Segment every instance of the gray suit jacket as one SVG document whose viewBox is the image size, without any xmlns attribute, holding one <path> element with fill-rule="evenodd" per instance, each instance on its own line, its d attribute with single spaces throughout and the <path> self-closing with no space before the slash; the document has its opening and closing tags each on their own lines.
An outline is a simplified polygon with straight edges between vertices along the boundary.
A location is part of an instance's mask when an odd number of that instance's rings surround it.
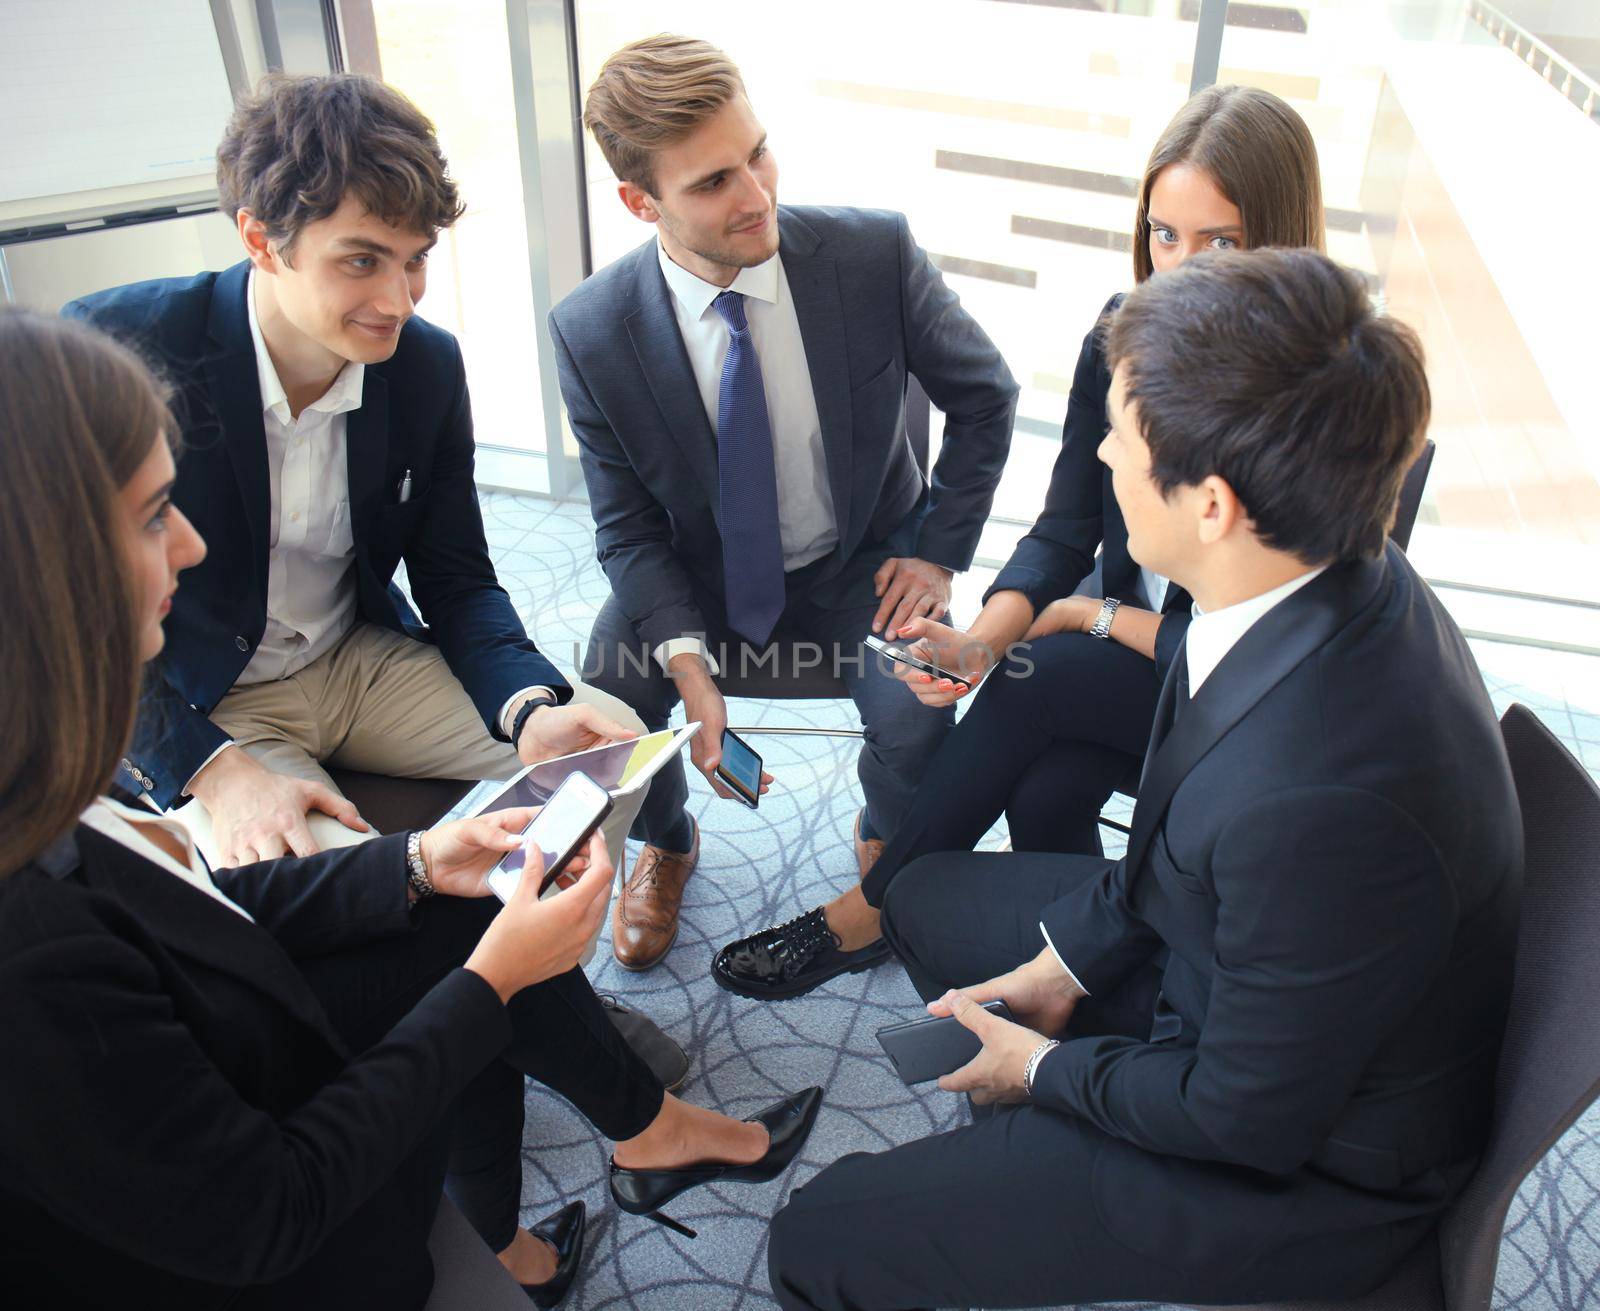
<svg viewBox="0 0 1600 1311">
<path fill-rule="evenodd" d="M 835 604 L 888 554 L 915 555 L 957 571 L 970 565 L 1009 447 L 1018 388 L 996 349 L 912 239 L 904 215 L 883 211 L 779 207 L 780 254 L 794 300 L 819 414 L 840 544 L 818 570 L 812 593 L 821 604 Z M 595 522 L 598 557 L 623 608 L 648 646 L 707 629 L 703 607 L 724 597 L 716 446 L 651 240 L 588 279 L 555 308 L 550 319 L 564 398 L 580 452 Z M 944 440 L 928 485 L 906 437 L 904 393 L 911 373 L 946 417 Z"/>
</svg>

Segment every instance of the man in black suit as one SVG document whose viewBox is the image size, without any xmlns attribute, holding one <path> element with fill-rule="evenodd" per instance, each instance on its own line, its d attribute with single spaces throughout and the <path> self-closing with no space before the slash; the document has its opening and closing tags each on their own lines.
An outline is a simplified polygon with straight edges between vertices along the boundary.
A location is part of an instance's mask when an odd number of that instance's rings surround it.
<svg viewBox="0 0 1600 1311">
<path fill-rule="evenodd" d="M 1522 854 L 1519 813 L 1496 721 L 1463 636 L 1384 533 L 1429 415 L 1421 351 L 1409 329 L 1373 314 L 1360 279 L 1311 251 L 1204 255 L 1132 292 L 1111 328 L 1111 430 L 1102 446 L 1136 559 L 1189 590 L 1198 609 L 1162 694 L 1126 858 L 967 852 L 922 857 L 889 886 L 883 926 L 934 1015 L 954 1015 L 983 1042 L 979 1055 L 940 1084 L 1005 1109 L 954 1133 L 839 1161 L 799 1191 L 772 1224 L 772 1286 L 785 1309 L 1035 1305 L 1095 1301 L 1249 1302 L 1357 1295 L 1375 1286 L 1429 1231 L 1470 1174 L 1489 1127 L 1493 1076 L 1511 978 Z M 1017 1023 L 980 1009 L 1004 998 Z"/>
<path fill-rule="evenodd" d="M 371 836 L 353 805 L 338 793 L 324 764 L 404 777 L 501 778 L 526 764 L 636 735 L 643 725 L 621 701 L 566 680 L 530 640 L 490 561 L 473 476 L 475 445 L 462 355 L 454 337 L 416 316 L 432 246 L 463 210 L 429 121 L 400 94 L 367 77 L 272 77 L 238 105 L 217 154 L 220 205 L 236 222 L 246 258 L 228 271 L 114 287 L 66 307 L 135 345 L 173 382 L 184 445 L 173 500 L 208 540 L 210 552 L 172 601 L 166 650 L 118 782 L 159 808 L 174 808 L 214 868 L 315 851 Z M 641 1016 L 611 1004 L 610 1013 L 670 1087 L 683 1079 L 683 1054 Z M 609 847 L 619 862 L 638 799 L 623 798 L 604 827 Z M 421 618 L 392 580 L 402 562 Z"/>
</svg>

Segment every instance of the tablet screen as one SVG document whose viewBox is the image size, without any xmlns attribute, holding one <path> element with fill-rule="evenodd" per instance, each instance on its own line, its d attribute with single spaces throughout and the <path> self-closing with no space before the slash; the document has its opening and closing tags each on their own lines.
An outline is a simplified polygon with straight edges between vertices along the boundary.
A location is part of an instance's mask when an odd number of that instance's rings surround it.
<svg viewBox="0 0 1600 1311">
<path fill-rule="evenodd" d="M 543 805 L 569 775 L 580 771 L 612 792 L 624 787 L 661 754 L 670 750 L 675 736 L 673 730 L 663 730 L 626 742 L 612 744 L 537 764 L 521 778 L 511 783 L 481 807 L 487 812 L 511 807 Z"/>
</svg>

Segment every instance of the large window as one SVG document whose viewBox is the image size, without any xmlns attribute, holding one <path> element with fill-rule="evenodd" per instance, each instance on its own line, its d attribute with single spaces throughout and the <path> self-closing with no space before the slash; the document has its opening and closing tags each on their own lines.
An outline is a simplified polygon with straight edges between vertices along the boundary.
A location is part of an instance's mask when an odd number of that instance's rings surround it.
<svg viewBox="0 0 1600 1311">
<path fill-rule="evenodd" d="M 370 0 L 383 79 L 409 96 L 433 120 L 467 210 L 455 227 L 443 235 L 431 259 L 423 316 L 458 335 L 464 352 L 479 447 L 543 453 L 546 444 L 538 362 L 537 319 L 533 305 L 505 0 L 457 0 L 445 9 L 434 0 Z M 547 490 L 540 463 L 528 482 Z"/>
<path fill-rule="evenodd" d="M 1438 447 L 1411 556 L 1430 579 L 1600 602 L 1600 379 L 1594 322 L 1600 299 L 1600 265 L 1591 254 L 1591 220 L 1600 204 L 1600 5 L 1552 0 L 1501 0 L 1500 7 L 1454 0 L 1298 0 L 1291 6 L 1233 3 L 1222 43 L 1219 80 L 1260 85 L 1290 99 L 1317 137 L 1330 212 L 1330 251 L 1370 273 L 1390 312 L 1419 330 L 1427 350 L 1434 405 L 1431 435 Z M 1572 612 L 1569 622 L 1593 624 L 1593 616 Z"/>
</svg>

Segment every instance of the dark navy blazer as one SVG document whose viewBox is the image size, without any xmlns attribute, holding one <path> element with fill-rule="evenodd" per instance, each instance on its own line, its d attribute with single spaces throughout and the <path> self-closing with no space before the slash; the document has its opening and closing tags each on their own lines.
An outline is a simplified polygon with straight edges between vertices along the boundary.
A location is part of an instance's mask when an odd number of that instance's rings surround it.
<svg viewBox="0 0 1600 1311">
<path fill-rule="evenodd" d="M 810 594 L 820 605 L 844 605 L 885 555 L 917 556 L 954 570 L 965 570 L 973 557 L 1009 448 L 1018 388 L 999 353 L 912 239 L 903 214 L 858 209 L 779 207 L 780 255 L 794 303 L 817 407 L 840 543 L 818 570 Z M 707 630 L 699 598 L 724 596 L 717 453 L 714 435 L 691 368 L 653 239 L 580 284 L 552 313 L 550 320 L 563 394 L 580 451 L 595 523 L 598 557 L 621 604 L 646 646 Z M 928 485 L 906 435 L 904 397 L 909 373 L 946 417 L 943 442 Z"/>
<path fill-rule="evenodd" d="M 228 738 L 207 717 L 249 663 L 266 629 L 270 496 L 262 401 L 246 303 L 247 261 L 222 272 L 139 283 L 100 292 L 67 305 L 65 315 L 90 319 L 139 350 L 172 384 L 183 440 L 174 500 L 207 541 L 208 558 L 184 574 L 166 625 L 166 649 L 150 680 L 134 748 L 125 762 L 121 785 L 170 807 L 200 765 Z M 505 702 L 523 688 L 543 684 L 569 700 L 569 684 L 531 642 L 490 561 L 473 478 L 474 444 L 466 380 L 458 344 L 450 334 L 414 316 L 403 329 L 394 356 L 365 370 L 362 405 L 347 415 L 348 474 L 359 620 L 436 643 L 493 735 L 503 737 L 495 718 Z M 421 621 L 391 579 L 403 559 Z M 409 469 L 412 495 L 401 504 L 399 486 Z"/>
</svg>

